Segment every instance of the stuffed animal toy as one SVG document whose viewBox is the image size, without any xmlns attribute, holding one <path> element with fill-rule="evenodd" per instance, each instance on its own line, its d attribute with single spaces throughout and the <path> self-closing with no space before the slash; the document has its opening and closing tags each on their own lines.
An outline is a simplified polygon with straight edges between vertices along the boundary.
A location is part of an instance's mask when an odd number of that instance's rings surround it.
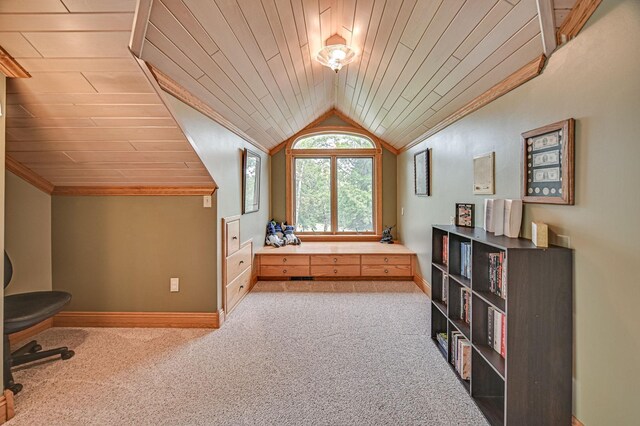
<svg viewBox="0 0 640 426">
<path fill-rule="evenodd" d="M 272 219 L 267 225 L 266 233 L 265 244 L 273 246 L 277 248 L 284 246 L 286 243 L 283 237 L 284 237 L 281 226 Z"/>
<path fill-rule="evenodd" d="M 284 231 L 284 239 L 286 244 L 289 245 L 300 245 L 301 243 L 300 239 L 294 234 L 294 229 L 295 229 L 293 225 L 289 225 L 285 222 L 283 222 L 281 227 Z"/>
</svg>

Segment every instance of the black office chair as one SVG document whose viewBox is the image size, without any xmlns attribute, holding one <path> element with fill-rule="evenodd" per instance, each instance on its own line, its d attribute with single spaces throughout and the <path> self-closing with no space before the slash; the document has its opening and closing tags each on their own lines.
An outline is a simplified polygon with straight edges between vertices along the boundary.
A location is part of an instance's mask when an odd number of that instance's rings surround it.
<svg viewBox="0 0 640 426">
<path fill-rule="evenodd" d="M 71 301 L 71 296 L 68 292 L 54 291 L 42 291 L 12 295 L 4 297 L 4 388 L 11 390 L 15 395 L 22 390 L 22 385 L 14 382 L 11 368 L 42 359 L 58 355 L 64 360 L 71 358 L 75 353 L 66 347 L 62 347 L 50 350 L 42 351 L 42 347 L 34 340 L 21 347 L 14 352 L 10 352 L 10 344 L 8 335 L 26 329 L 52 317 Z M 12 264 L 6 252 L 4 252 L 4 287 L 6 288 L 10 282 L 13 274 Z"/>
</svg>

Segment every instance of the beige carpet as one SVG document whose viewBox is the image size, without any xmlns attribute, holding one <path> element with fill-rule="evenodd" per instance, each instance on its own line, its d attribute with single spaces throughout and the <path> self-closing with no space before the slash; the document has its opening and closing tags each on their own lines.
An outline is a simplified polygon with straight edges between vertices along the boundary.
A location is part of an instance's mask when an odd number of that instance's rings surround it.
<svg viewBox="0 0 640 426">
<path fill-rule="evenodd" d="M 45 348 L 65 344 L 77 352 L 72 360 L 48 362 L 15 372 L 15 379 L 25 388 L 16 398 L 16 416 L 8 425 L 381 425 L 413 424 L 434 425 L 486 425 L 485 421 L 428 336 L 430 313 L 429 301 L 412 282 L 261 282 L 236 309 L 221 330 L 58 328 L 43 332 L 38 339 Z"/>
</svg>

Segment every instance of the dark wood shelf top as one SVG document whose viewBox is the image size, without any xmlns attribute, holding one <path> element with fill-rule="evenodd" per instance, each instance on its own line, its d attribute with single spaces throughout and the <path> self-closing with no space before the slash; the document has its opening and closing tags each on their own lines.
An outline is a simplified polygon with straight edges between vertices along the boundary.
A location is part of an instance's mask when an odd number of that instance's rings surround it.
<svg viewBox="0 0 640 426">
<path fill-rule="evenodd" d="M 437 339 L 432 339 L 447 363 L 448 363 L 448 356 L 447 352 L 439 343 Z"/>
<path fill-rule="evenodd" d="M 471 339 L 470 334 L 470 325 L 465 322 L 459 319 L 457 319 L 449 318 L 449 321 L 453 324 L 455 328 L 459 331 L 469 340 Z"/>
<path fill-rule="evenodd" d="M 506 314 L 506 310 L 505 308 L 506 300 L 490 292 L 473 290 L 474 294 L 488 304 L 501 312 L 501 313 Z"/>
<path fill-rule="evenodd" d="M 448 274 L 448 272 L 447 265 L 437 262 L 436 263 L 435 261 L 431 264 L 441 271 L 446 274 Z"/>
<path fill-rule="evenodd" d="M 461 275 L 455 274 L 449 274 L 449 277 L 453 278 L 455 281 L 464 286 L 468 288 L 471 288 L 471 280 Z"/>
<path fill-rule="evenodd" d="M 551 245 L 547 248 L 540 248 L 535 246 L 530 239 L 518 238 L 511 238 L 504 236 L 497 236 L 479 227 L 473 228 L 462 227 L 453 225 L 434 225 L 433 227 L 437 229 L 461 236 L 465 238 L 474 239 L 482 243 L 490 245 L 503 250 L 512 249 L 526 249 L 541 250 L 550 249 L 571 250 L 566 248 Z"/>
<path fill-rule="evenodd" d="M 473 346 L 481 356 L 498 374 L 504 381 L 505 378 L 505 359 L 499 354 L 494 350 L 487 345 L 476 343 L 472 343 Z"/>
<path fill-rule="evenodd" d="M 476 403 L 492 425 L 504 425 L 504 412 L 503 414 L 504 398 L 502 397 L 488 397 L 480 396 L 478 397 L 473 397 Z"/>
<path fill-rule="evenodd" d="M 432 299 L 432 302 L 445 317 L 447 317 L 447 305 L 442 302 L 435 299 Z"/>
</svg>

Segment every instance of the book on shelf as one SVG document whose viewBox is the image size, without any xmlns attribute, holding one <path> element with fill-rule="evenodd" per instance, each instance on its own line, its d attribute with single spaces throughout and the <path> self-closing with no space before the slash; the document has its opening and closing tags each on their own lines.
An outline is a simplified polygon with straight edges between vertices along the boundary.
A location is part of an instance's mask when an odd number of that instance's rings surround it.
<svg viewBox="0 0 640 426">
<path fill-rule="evenodd" d="M 448 235 L 444 235 L 442 238 L 442 262 L 444 265 L 448 265 L 448 247 L 449 243 L 448 239 L 449 239 Z"/>
<path fill-rule="evenodd" d="M 451 348 L 452 352 L 451 357 L 451 363 L 460 376 L 464 380 L 470 380 L 471 374 L 471 345 L 468 339 L 465 338 L 463 334 L 455 330 L 452 334 L 452 344 Z"/>
<path fill-rule="evenodd" d="M 465 288 L 460 288 L 460 319 L 469 325 L 470 322 L 471 312 L 471 292 Z"/>
<path fill-rule="evenodd" d="M 487 232 L 495 233 L 496 236 L 503 235 L 504 231 L 504 222 L 505 200 L 501 199 L 485 199 L 485 206 L 484 227 Z"/>
<path fill-rule="evenodd" d="M 448 334 L 445 332 L 441 332 L 436 335 L 436 338 L 438 343 L 445 353 L 448 353 Z"/>
<path fill-rule="evenodd" d="M 445 305 L 447 304 L 448 296 L 448 275 L 446 274 L 442 274 L 442 277 L 441 300 Z"/>
<path fill-rule="evenodd" d="M 487 232 L 494 232 L 494 218 L 493 211 L 494 199 L 485 199 L 485 203 L 484 228 Z"/>
<path fill-rule="evenodd" d="M 505 315 L 492 307 L 488 307 L 488 327 L 487 342 L 488 346 L 505 358 L 506 354 L 506 338 Z"/>
<path fill-rule="evenodd" d="M 499 253 L 489 253 L 489 291 L 494 294 L 504 299 L 506 298 L 507 292 L 507 257 L 506 252 L 502 251 Z"/>
<path fill-rule="evenodd" d="M 468 279 L 472 278 L 471 277 L 471 242 L 460 242 L 460 275 Z"/>
<path fill-rule="evenodd" d="M 504 235 L 511 238 L 518 238 L 520 230 L 522 218 L 522 213 L 523 209 L 522 200 L 514 199 L 506 199 L 504 202 Z"/>
</svg>

